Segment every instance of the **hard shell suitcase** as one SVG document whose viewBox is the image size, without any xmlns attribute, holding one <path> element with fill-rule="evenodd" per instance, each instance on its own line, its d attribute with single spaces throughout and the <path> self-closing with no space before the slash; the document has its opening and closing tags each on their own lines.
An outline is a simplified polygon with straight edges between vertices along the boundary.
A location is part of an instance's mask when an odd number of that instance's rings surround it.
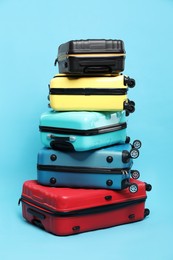
<svg viewBox="0 0 173 260">
<path fill-rule="evenodd" d="M 49 89 L 49 93 L 50 107 L 57 111 L 85 110 L 94 111 L 119 111 L 126 110 L 127 113 L 134 112 L 135 106 L 135 102 L 128 100 L 127 95 L 128 87 L 134 87 L 135 83 L 135 80 L 130 78 L 123 75 L 113 76 L 99 76 L 101 77 L 93 76 L 84 77 L 74 76 L 66 76 L 62 74 L 56 74 L 50 82 Z"/>
<path fill-rule="evenodd" d="M 55 62 L 55 66 L 58 61 L 59 73 L 70 73 L 75 74 L 75 73 L 83 75 L 87 74 L 96 73 L 94 74 L 111 73 L 116 74 L 124 70 L 125 64 L 125 53 L 124 42 L 121 40 L 117 40 L 93 39 L 88 40 L 73 40 L 60 45 L 58 49 L 58 56 Z"/>
<path fill-rule="evenodd" d="M 99 148 L 105 146 L 112 145 L 118 143 L 124 143 L 129 140 L 126 135 L 126 128 L 127 126 L 126 121 L 125 112 L 101 112 L 79 111 L 59 112 L 53 111 L 49 111 L 41 115 L 39 128 L 41 133 L 41 141 L 45 147 L 50 147 L 54 149 L 68 150 L 83 151 Z"/>
<path fill-rule="evenodd" d="M 151 185 L 145 183 L 137 180 L 134 181 L 138 186 L 138 193 L 130 193 L 128 189 L 118 191 L 99 189 L 88 189 L 58 188 L 46 187 L 38 184 L 37 181 L 31 180 L 26 182 L 23 184 L 22 195 L 20 200 L 22 203 L 22 213 L 24 218 L 29 222 L 37 226 L 45 229 L 45 231 L 58 235 L 70 235 L 93 230 L 110 227 L 122 224 L 135 222 L 143 219 L 150 213 L 149 209 L 145 209 L 145 202 L 147 197 L 146 190 L 151 190 Z"/>
<path fill-rule="evenodd" d="M 131 170 L 133 163 L 133 158 L 137 158 L 139 154 L 139 149 L 133 148 L 131 144 L 123 144 L 121 145 L 115 145 L 100 149 L 90 151 L 80 152 L 70 152 L 56 151 L 51 149 L 45 148 L 41 149 L 38 154 L 37 165 L 37 179 L 40 184 L 45 185 L 53 186 L 76 187 L 95 188 L 118 189 L 123 189 L 128 187 L 131 192 L 137 192 L 137 188 L 136 185 L 129 184 L 130 175 L 135 178 L 139 178 L 139 172 L 136 170 Z"/>
</svg>

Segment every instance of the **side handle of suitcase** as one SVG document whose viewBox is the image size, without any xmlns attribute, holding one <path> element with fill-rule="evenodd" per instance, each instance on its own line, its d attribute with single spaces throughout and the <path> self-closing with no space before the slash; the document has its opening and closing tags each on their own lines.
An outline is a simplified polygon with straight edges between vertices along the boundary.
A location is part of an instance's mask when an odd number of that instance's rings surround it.
<svg viewBox="0 0 173 260">
<path fill-rule="evenodd" d="M 84 73 L 111 73 L 112 71 L 110 67 L 108 66 L 103 66 L 105 65 L 101 66 L 86 66 L 84 69 Z"/>
<path fill-rule="evenodd" d="M 40 228 L 44 229 L 44 227 L 42 223 L 42 219 L 43 221 L 46 217 L 45 215 L 39 212 L 34 209 L 30 208 L 27 208 L 27 212 L 33 216 L 33 218 L 31 222 L 33 224 L 36 226 L 38 226 Z"/>
<path fill-rule="evenodd" d="M 56 136 L 51 134 L 50 136 L 49 134 L 49 138 L 53 140 L 51 142 L 50 140 L 50 145 L 53 150 L 63 150 L 74 151 L 74 147 L 72 143 L 73 142 L 77 139 L 76 138 L 72 136 L 68 137 L 62 137 Z"/>
</svg>

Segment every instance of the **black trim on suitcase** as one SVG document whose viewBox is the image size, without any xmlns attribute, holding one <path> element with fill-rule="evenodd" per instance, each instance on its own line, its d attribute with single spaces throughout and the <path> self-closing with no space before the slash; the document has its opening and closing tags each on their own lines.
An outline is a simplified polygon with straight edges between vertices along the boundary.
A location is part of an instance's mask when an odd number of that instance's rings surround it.
<svg viewBox="0 0 173 260">
<path fill-rule="evenodd" d="M 45 165 L 37 164 L 37 170 L 47 171 L 60 172 L 60 171 L 65 172 L 82 173 L 90 173 L 111 174 L 128 174 L 130 167 L 128 168 L 108 168 L 88 167 L 81 167 L 69 166 L 51 165 Z"/>
<path fill-rule="evenodd" d="M 56 74 L 56 75 L 52 77 L 54 78 L 58 78 L 62 77 L 70 79 L 73 78 L 71 79 L 76 79 L 81 78 L 81 74 L 67 74 L 69 75 L 63 74 Z M 115 77 L 115 75 L 109 74 L 104 74 L 106 75 L 101 74 L 100 76 L 99 74 L 99 78 L 110 77 Z M 98 75 L 88 74 L 87 75 L 86 73 L 85 78 L 91 78 L 89 77 L 93 78 L 98 77 Z M 116 75 L 119 76 L 119 74 Z M 126 77 L 125 75 L 124 78 Z"/>
<path fill-rule="evenodd" d="M 133 88 L 135 85 L 136 84 L 134 79 L 129 77 L 130 76 L 124 76 L 124 78 L 123 82 L 124 86 L 129 86 L 127 87 Z M 68 79 L 69 78 L 77 79 L 81 77 L 80 75 L 75 74 L 73 75 L 68 75 Z M 53 78 L 67 77 L 67 75 L 59 74 L 57 76 L 56 74 Z M 104 74 L 106 75 L 101 75 L 98 77 L 115 77 L 115 75 L 109 74 L 111 75 L 107 74 L 109 75 Z M 96 77 L 96 75 L 89 74 L 88 76 L 86 73 L 85 77 L 90 77 L 88 78 Z M 50 84 L 49 87 L 50 89 Z"/>
<path fill-rule="evenodd" d="M 99 88 L 101 89 L 97 88 L 51 88 L 50 87 L 49 94 L 54 95 L 88 95 L 126 95 L 128 90 L 129 89 L 123 88 Z"/>
<path fill-rule="evenodd" d="M 130 201 L 123 202 L 119 203 L 100 206 L 95 207 L 91 208 L 82 209 L 70 211 L 62 212 L 51 209 L 48 207 L 32 200 L 33 199 L 26 198 L 23 196 L 22 195 L 19 201 L 29 206 L 35 210 L 35 206 L 40 208 L 37 208 L 38 211 L 37 216 L 38 218 L 39 212 L 43 213 L 57 217 L 67 217 L 83 215 L 92 214 L 101 213 L 109 211 L 118 210 L 118 209 L 141 203 L 144 203 L 147 197 L 142 198 Z M 31 214 L 33 215 L 32 210 L 31 211 L 30 208 L 27 211 Z M 44 217 L 46 217 L 45 214 Z"/>
<path fill-rule="evenodd" d="M 120 123 L 112 125 L 102 127 L 98 128 L 84 130 L 76 129 L 66 128 L 62 128 L 46 126 L 39 126 L 40 133 L 41 132 L 49 132 L 57 134 L 66 134 L 79 135 L 86 136 L 102 134 L 116 131 L 125 129 L 126 127 L 127 129 L 127 123 L 125 122 L 121 123 Z"/>
</svg>

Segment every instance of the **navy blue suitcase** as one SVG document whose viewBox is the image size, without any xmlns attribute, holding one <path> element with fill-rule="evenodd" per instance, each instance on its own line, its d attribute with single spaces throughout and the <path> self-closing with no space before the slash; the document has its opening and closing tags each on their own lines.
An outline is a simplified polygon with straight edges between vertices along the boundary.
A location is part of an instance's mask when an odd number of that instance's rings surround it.
<svg viewBox="0 0 173 260">
<path fill-rule="evenodd" d="M 73 151 L 69 152 L 59 151 L 46 148 L 41 149 L 38 154 L 37 167 L 37 179 L 38 183 L 43 185 L 61 187 L 61 186 L 68 187 L 98 188 L 115 189 L 120 190 L 129 187 L 131 192 L 137 192 L 137 185 L 129 182 L 130 177 L 137 179 L 139 176 L 139 172 L 136 170 L 131 170 L 133 163 L 133 159 L 139 157 L 139 150 L 133 147 L 131 144 L 127 143 L 128 144 L 115 145 L 100 149 L 90 151 L 78 152 Z"/>
</svg>

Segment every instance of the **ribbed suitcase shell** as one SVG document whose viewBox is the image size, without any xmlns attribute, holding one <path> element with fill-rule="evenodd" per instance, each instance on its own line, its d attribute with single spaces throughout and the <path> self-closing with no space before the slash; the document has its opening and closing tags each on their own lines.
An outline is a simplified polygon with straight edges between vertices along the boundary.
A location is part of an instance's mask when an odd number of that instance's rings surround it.
<svg viewBox="0 0 173 260">
<path fill-rule="evenodd" d="M 135 180 L 135 182 L 139 188 L 137 193 L 133 194 L 127 189 L 119 191 L 96 189 L 89 189 L 57 188 L 47 187 L 40 185 L 35 181 L 26 181 L 23 185 L 22 195 L 21 199 L 22 203 L 22 213 L 24 218 L 31 223 L 43 228 L 48 232 L 58 235 L 68 235 L 104 228 L 110 227 L 121 224 L 130 223 L 141 220 L 147 215 L 149 214 L 149 210 L 145 209 L 146 191 L 146 183 Z"/>
<path fill-rule="evenodd" d="M 112 189 L 120 189 L 128 187 L 128 183 L 130 176 L 130 171 L 133 164 L 133 160 L 130 156 L 131 144 L 125 144 L 123 145 L 116 145 L 100 149 L 90 151 L 82 152 L 69 152 L 55 151 L 51 149 L 42 148 L 38 154 L 37 165 L 37 179 L 40 184 L 45 185 L 55 186 L 74 187 L 101 188 Z"/>
<path fill-rule="evenodd" d="M 79 73 L 83 75 L 90 73 L 118 73 L 124 70 L 125 62 L 125 53 L 124 42 L 121 40 L 117 40 L 93 39 L 88 40 L 74 40 L 61 44 L 58 49 L 58 56 L 55 62 L 55 66 L 58 61 L 59 73 Z"/>
<path fill-rule="evenodd" d="M 76 76 L 66 76 L 61 74 L 57 74 L 54 78 L 51 79 L 49 87 L 49 93 L 50 107 L 57 111 L 85 110 L 90 111 L 118 111 L 127 110 L 130 112 L 134 112 L 134 104 L 131 105 L 127 97 L 128 86 L 134 86 L 135 82 L 133 79 L 126 78 L 122 75 L 114 76 L 102 76 L 98 77 L 94 76 L 82 77 Z"/>
<path fill-rule="evenodd" d="M 103 112 L 75 111 L 63 112 L 49 111 L 42 114 L 40 120 L 40 124 L 39 126 L 41 134 L 41 140 L 44 146 L 59 149 L 80 151 L 84 151 L 99 148 L 105 146 L 112 145 L 118 143 L 125 143 L 126 139 L 126 123 L 125 112 Z"/>
</svg>

